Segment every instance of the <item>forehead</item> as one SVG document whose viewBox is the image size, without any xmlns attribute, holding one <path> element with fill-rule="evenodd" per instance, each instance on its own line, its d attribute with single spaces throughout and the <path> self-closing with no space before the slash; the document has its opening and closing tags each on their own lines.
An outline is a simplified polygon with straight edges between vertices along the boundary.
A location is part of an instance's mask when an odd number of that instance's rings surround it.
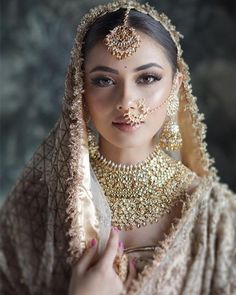
<svg viewBox="0 0 236 295">
<path fill-rule="evenodd" d="M 117 59 L 111 55 L 106 46 L 102 40 L 98 42 L 88 54 L 86 58 L 85 65 L 85 71 L 89 70 L 96 65 L 100 64 L 119 69 L 123 68 L 132 69 L 135 65 L 137 66 L 148 63 L 152 62 L 156 62 L 160 64 L 164 68 L 170 68 L 171 66 L 168 60 L 163 47 L 149 36 L 139 31 L 137 31 L 141 38 L 140 46 L 135 53 L 131 56 L 122 60 Z"/>
</svg>

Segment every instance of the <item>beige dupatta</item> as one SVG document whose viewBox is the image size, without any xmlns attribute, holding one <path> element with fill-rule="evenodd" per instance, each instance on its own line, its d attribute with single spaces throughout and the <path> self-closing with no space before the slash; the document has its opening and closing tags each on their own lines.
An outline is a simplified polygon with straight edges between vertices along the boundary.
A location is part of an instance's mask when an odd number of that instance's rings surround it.
<svg viewBox="0 0 236 295">
<path fill-rule="evenodd" d="M 81 51 L 83 39 L 90 25 L 102 15 L 128 5 L 141 12 L 146 13 L 161 23 L 168 30 L 178 49 L 178 68 L 184 75 L 184 80 L 180 90 L 180 102 L 179 121 L 183 142 L 181 153 L 183 164 L 197 173 L 201 180 L 197 189 L 187 200 L 183 207 L 181 218 L 175 220 L 156 252 L 152 265 L 145 268 L 133 284 L 128 294 L 232 294 L 236 279 L 235 260 L 236 236 L 235 232 L 236 206 L 235 195 L 224 185 L 220 184 L 213 163 L 206 150 L 205 135 L 206 127 L 196 104 L 196 99 L 192 94 L 188 68 L 182 57 L 182 52 L 179 42 L 180 35 L 166 17 L 147 4 L 142 5 L 134 1 L 118 1 L 110 4 L 96 7 L 86 14 L 79 25 L 65 83 L 65 92 L 61 115 L 52 130 L 36 151 L 13 188 L 1 210 L 0 223 L 0 290 L 5 294 L 67 294 L 70 275 L 70 264 L 77 261 L 90 239 L 96 237 L 99 241 L 99 251 L 103 251 L 109 233 L 111 220 L 109 207 L 91 170 L 88 151 L 87 133 L 83 110 L 83 73 L 82 69 L 83 58 Z"/>
</svg>

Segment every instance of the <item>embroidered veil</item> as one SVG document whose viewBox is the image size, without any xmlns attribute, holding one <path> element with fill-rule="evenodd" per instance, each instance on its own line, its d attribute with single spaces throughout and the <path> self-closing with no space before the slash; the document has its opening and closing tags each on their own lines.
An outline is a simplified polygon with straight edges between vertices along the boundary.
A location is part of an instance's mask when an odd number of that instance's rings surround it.
<svg viewBox="0 0 236 295">
<path fill-rule="evenodd" d="M 235 197 L 228 187 L 220 183 L 213 162 L 207 151 L 205 139 L 206 131 L 203 114 L 199 112 L 192 90 L 188 67 L 182 57 L 182 50 L 179 42 L 182 37 L 164 14 L 159 14 L 151 5 L 130 1 L 121 0 L 91 9 L 82 19 L 77 31 L 66 78 L 62 110 L 58 120 L 25 167 L 19 179 L 10 192 L 6 201 L 1 209 L 0 222 L 0 289 L 5 294 L 66 294 L 70 277 L 70 265 L 79 259 L 89 240 L 96 237 L 99 242 L 99 252 L 103 251 L 109 234 L 111 221 L 111 212 L 90 165 L 88 146 L 88 140 L 83 103 L 83 57 L 81 51 L 85 34 L 96 19 L 105 14 L 129 6 L 152 17 L 161 23 L 170 34 L 177 47 L 178 55 L 178 67 L 184 77 L 179 94 L 180 106 L 178 117 L 183 143 L 180 153 L 183 164 L 193 171 L 201 178 L 201 182 L 194 193 L 183 206 L 181 219 L 176 220 L 155 256 L 152 265 L 146 268 L 133 283 L 130 294 L 232 294 L 236 287 L 236 235 L 235 231 L 236 217 L 236 202 Z"/>
</svg>

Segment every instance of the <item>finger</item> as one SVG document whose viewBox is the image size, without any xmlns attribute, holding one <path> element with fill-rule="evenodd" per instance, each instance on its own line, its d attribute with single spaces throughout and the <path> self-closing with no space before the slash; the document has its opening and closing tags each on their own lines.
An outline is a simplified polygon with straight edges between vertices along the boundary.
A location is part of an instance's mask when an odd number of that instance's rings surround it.
<svg viewBox="0 0 236 295">
<path fill-rule="evenodd" d="M 112 228 L 108 242 L 105 250 L 103 254 L 101 259 L 101 263 L 106 265 L 107 267 L 108 265 L 112 266 L 115 258 L 118 253 L 119 245 L 119 240 L 118 231 L 116 228 Z"/>
<path fill-rule="evenodd" d="M 93 259 L 95 255 L 97 248 L 97 243 L 96 239 L 93 239 L 90 244 L 90 246 L 83 254 L 78 262 L 75 266 L 75 268 L 78 273 L 79 274 L 83 274 L 89 267 L 90 266 Z"/>
<path fill-rule="evenodd" d="M 137 275 L 137 271 L 136 269 L 134 260 L 130 260 L 129 263 L 129 273 L 127 278 L 124 284 L 126 289 L 128 290 L 130 285 L 132 281 Z"/>
<path fill-rule="evenodd" d="M 122 256 L 122 255 L 124 251 L 124 244 L 121 240 L 120 242 L 119 240 L 118 247 L 117 255 Z"/>
</svg>

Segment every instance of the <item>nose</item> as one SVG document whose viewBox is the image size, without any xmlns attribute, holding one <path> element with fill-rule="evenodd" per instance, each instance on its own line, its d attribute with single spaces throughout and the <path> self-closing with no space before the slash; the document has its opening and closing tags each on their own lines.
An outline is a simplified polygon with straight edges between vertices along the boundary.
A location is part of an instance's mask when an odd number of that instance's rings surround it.
<svg viewBox="0 0 236 295">
<path fill-rule="evenodd" d="M 129 90 L 127 86 L 126 88 L 124 88 L 121 94 L 116 106 L 117 110 L 121 111 L 125 111 L 129 109 L 129 108 L 133 108 L 136 100 L 135 97 L 135 95 L 131 90 L 130 88 Z"/>
<path fill-rule="evenodd" d="M 125 107 L 124 105 L 120 104 L 117 105 L 117 110 L 122 111 L 127 111 L 130 107 L 131 109 L 134 108 L 133 104 L 129 106 L 127 106 Z"/>
</svg>

